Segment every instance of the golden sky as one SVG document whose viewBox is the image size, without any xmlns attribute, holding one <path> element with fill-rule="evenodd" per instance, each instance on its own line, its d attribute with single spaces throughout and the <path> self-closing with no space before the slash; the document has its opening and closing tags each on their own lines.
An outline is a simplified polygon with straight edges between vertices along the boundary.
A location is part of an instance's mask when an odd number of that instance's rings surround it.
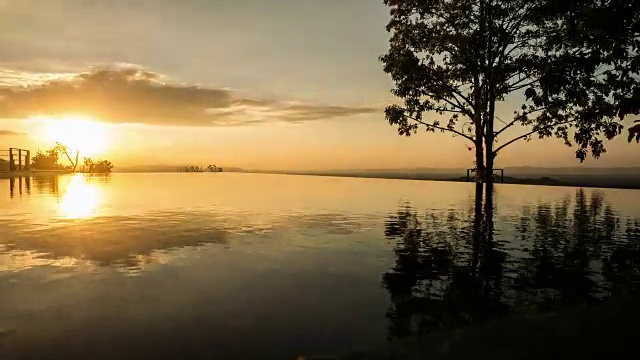
<svg viewBox="0 0 640 360">
<path fill-rule="evenodd" d="M 67 138 L 95 157 L 107 157 L 117 166 L 153 164 L 214 164 L 236 167 L 268 169 L 321 169 L 425 167 L 468 167 L 474 159 L 462 139 L 445 134 L 420 133 L 412 138 L 401 138 L 385 120 L 382 109 L 394 100 L 389 91 L 392 85 L 377 58 L 387 49 L 387 9 L 377 0 L 143 0 L 139 1 L 117 0 L 0 0 L 0 147 L 46 148 L 70 129 L 74 134 Z M 498 156 L 499 166 L 577 166 L 573 151 L 554 139 L 514 144 Z M 640 151 L 621 137 L 608 145 L 609 152 L 600 160 L 588 159 L 588 166 L 635 166 L 640 164 Z M 498 115 L 508 118 L 515 105 L 507 103 L 500 107 Z"/>
</svg>

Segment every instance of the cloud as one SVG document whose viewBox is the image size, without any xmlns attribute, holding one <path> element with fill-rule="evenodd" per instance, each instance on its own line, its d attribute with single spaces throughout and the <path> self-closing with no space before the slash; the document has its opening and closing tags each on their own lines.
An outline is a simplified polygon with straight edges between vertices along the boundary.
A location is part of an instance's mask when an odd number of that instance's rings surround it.
<svg viewBox="0 0 640 360">
<path fill-rule="evenodd" d="M 4 130 L 0 129 L 0 136 L 24 136 L 27 134 L 25 133 L 12 131 L 10 130 Z"/>
<path fill-rule="evenodd" d="M 102 68 L 79 74 L 54 77 L 50 76 L 31 76 L 29 82 L 19 82 L 15 75 L 8 81 L 0 82 L 0 118 L 26 118 L 34 116 L 54 116 L 68 114 L 82 114 L 113 123 L 136 123 L 154 125 L 187 126 L 233 126 L 258 124 L 276 121 L 296 123 L 352 116 L 377 112 L 377 108 L 309 104 L 293 102 L 243 98 L 236 97 L 232 90 L 179 84 L 165 82 L 164 76 L 136 67 L 122 68 Z"/>
</svg>

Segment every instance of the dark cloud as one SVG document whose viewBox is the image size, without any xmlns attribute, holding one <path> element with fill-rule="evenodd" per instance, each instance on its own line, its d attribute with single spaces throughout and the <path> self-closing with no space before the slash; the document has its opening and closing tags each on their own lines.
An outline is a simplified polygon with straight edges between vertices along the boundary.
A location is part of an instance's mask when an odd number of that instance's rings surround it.
<svg viewBox="0 0 640 360">
<path fill-rule="evenodd" d="M 26 135 L 25 133 L 12 131 L 10 130 L 4 130 L 0 129 L 0 136 L 22 136 Z"/>
<path fill-rule="evenodd" d="M 161 75 L 138 68 L 129 68 L 119 69 L 107 68 L 79 74 L 61 79 L 54 79 L 30 86 L 0 86 L 0 118 L 23 118 L 40 115 L 82 114 L 113 123 L 139 123 L 155 125 L 208 126 L 228 126 L 258 124 L 271 121 L 279 121 L 295 123 L 365 114 L 376 112 L 376 108 L 327 105 L 316 105 L 256 99 L 236 98 L 231 90 L 165 83 Z"/>
</svg>

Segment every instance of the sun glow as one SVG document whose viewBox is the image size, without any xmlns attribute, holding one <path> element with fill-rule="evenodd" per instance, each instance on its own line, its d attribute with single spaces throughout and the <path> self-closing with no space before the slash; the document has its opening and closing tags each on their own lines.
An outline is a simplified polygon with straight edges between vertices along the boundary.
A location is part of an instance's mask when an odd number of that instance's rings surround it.
<svg viewBox="0 0 640 360">
<path fill-rule="evenodd" d="M 63 196 L 59 204 L 59 211 L 64 218 L 71 219 L 83 219 L 92 217 L 96 215 L 96 211 L 102 200 L 102 193 L 97 185 L 88 181 L 83 174 L 76 174 L 70 179 Z"/>
<path fill-rule="evenodd" d="M 58 142 L 68 147 L 73 151 L 79 151 L 82 156 L 89 156 L 104 153 L 108 148 L 109 137 L 108 134 L 108 125 L 95 121 L 90 118 L 81 116 L 66 116 L 59 118 L 48 118 L 44 128 L 44 134 L 48 141 Z"/>
</svg>

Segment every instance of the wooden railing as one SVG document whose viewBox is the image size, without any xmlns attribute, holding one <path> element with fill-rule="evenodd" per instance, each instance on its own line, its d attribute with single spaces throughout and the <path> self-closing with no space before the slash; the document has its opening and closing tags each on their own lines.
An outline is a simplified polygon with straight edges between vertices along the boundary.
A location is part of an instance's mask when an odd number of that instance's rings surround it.
<svg viewBox="0 0 640 360">
<path fill-rule="evenodd" d="M 23 171 L 30 169 L 31 159 L 31 154 L 30 150 L 15 148 L 10 148 L 7 150 L 0 150 L 0 171 L 4 172 Z"/>
</svg>

